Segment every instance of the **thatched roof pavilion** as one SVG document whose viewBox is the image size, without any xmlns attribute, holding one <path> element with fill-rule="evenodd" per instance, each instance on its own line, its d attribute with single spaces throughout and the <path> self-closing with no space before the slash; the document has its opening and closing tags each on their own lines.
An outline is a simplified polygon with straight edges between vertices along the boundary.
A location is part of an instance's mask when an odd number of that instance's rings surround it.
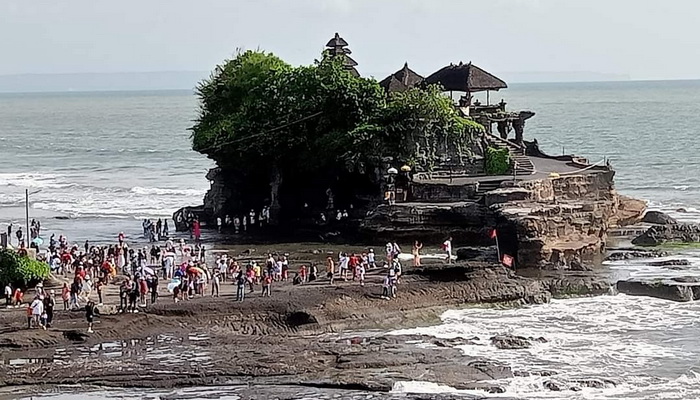
<svg viewBox="0 0 700 400">
<path fill-rule="evenodd" d="M 460 62 L 459 66 L 452 64 L 441 69 L 424 79 L 424 84 L 439 84 L 447 91 L 455 91 L 471 93 L 473 92 L 488 91 L 507 88 L 507 84 L 502 80 L 473 64 L 472 63 L 464 64 Z"/>
<path fill-rule="evenodd" d="M 405 91 L 421 83 L 424 78 L 409 68 L 406 62 L 403 67 L 403 68 L 378 83 L 388 93 Z"/>
</svg>

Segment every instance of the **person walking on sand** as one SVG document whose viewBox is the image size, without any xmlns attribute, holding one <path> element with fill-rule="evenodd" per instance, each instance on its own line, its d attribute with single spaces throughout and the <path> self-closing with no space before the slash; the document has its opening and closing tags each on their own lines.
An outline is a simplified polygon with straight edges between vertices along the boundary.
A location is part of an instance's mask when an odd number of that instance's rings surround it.
<svg viewBox="0 0 700 400">
<path fill-rule="evenodd" d="M 327 263 L 326 267 L 327 277 L 329 280 L 331 285 L 334 285 L 335 264 L 331 256 L 327 256 Z"/>
<path fill-rule="evenodd" d="M 412 252 L 414 259 L 414 267 L 420 267 L 421 265 L 421 255 L 420 253 L 423 247 L 423 244 L 417 240 L 414 243 L 413 247 Z"/>
<path fill-rule="evenodd" d="M 449 264 L 453 263 L 452 262 L 452 237 L 450 236 L 442 245 L 442 249 L 446 252 L 447 256 L 446 261 Z"/>
<path fill-rule="evenodd" d="M 216 218 L 217 225 L 217 229 L 220 234 L 222 232 L 223 222 L 221 217 L 220 216 Z"/>
</svg>

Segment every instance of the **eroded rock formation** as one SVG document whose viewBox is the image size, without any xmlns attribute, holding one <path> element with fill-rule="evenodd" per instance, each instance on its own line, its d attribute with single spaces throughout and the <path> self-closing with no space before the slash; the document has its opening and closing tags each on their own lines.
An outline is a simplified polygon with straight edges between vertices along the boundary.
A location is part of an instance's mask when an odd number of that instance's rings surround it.
<svg viewBox="0 0 700 400">
<path fill-rule="evenodd" d="M 700 225 L 692 224 L 676 224 L 672 225 L 656 225 L 652 226 L 644 233 L 633 240 L 632 244 L 643 246 L 657 246 L 668 242 L 689 243 L 696 243 L 700 242 Z"/>
</svg>

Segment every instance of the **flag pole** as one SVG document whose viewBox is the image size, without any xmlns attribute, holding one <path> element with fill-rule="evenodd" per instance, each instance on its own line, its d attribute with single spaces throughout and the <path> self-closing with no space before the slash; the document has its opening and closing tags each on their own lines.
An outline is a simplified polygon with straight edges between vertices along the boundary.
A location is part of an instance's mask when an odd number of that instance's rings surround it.
<svg viewBox="0 0 700 400">
<path fill-rule="evenodd" d="M 499 244 L 498 239 L 497 230 L 494 229 L 494 235 L 496 243 L 497 250 L 498 262 L 501 263 L 501 257 Z"/>
</svg>

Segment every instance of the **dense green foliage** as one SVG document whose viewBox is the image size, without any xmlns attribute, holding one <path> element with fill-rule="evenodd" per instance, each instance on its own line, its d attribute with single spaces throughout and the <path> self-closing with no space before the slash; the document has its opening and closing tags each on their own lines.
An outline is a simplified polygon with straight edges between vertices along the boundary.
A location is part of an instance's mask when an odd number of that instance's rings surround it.
<svg viewBox="0 0 700 400">
<path fill-rule="evenodd" d="M 0 249 L 0 283 L 11 283 L 14 285 L 25 286 L 31 283 L 46 279 L 50 273 L 50 269 L 48 264 L 25 256 L 21 256 L 13 250 L 7 249 Z"/>
<path fill-rule="evenodd" d="M 472 156 L 471 146 L 474 141 L 474 134 L 483 131 L 483 127 L 477 123 L 459 116 L 450 98 L 443 95 L 438 87 L 431 86 L 425 89 L 413 88 L 406 91 L 391 94 L 369 137 L 361 138 L 375 142 L 370 146 L 356 142 L 359 148 L 371 149 L 369 156 L 392 156 L 403 163 L 416 167 L 421 170 L 432 170 L 439 161 L 443 161 L 451 157 L 458 157 L 461 163 Z"/>
<path fill-rule="evenodd" d="M 349 185 L 354 187 L 347 194 L 353 196 L 363 187 L 368 194 L 376 184 L 377 175 L 369 173 L 383 167 L 382 159 L 392 157 L 394 165 L 408 164 L 427 171 L 446 158 L 468 158 L 475 134 L 483 129 L 479 124 L 458 115 L 449 98 L 444 96 L 438 88 L 414 89 L 388 97 L 375 80 L 354 76 L 345 69 L 341 59 L 326 57 L 310 66 L 291 67 L 273 54 L 257 51 L 247 51 L 217 67 L 211 77 L 200 84 L 197 91 L 201 101 L 200 114 L 193 127 L 193 148 L 211 157 L 224 170 L 233 187 L 246 187 L 237 197 L 244 199 L 229 208 L 246 209 L 272 197 L 273 206 L 279 188 L 281 200 L 285 200 L 285 192 L 297 205 L 324 197 L 326 188 L 331 187 L 335 193 Z"/>
<path fill-rule="evenodd" d="M 507 148 L 488 147 L 486 152 L 485 163 L 486 161 L 485 170 L 488 175 L 502 175 L 507 173 L 510 167 L 510 154 Z"/>
</svg>

